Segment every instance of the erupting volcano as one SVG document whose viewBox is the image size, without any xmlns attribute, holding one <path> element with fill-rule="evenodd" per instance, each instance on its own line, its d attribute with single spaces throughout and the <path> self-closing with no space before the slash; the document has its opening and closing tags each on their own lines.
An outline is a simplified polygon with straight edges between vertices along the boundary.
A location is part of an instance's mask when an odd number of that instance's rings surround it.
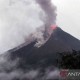
<svg viewBox="0 0 80 80">
<path fill-rule="evenodd" d="M 52 25 L 51 28 L 53 30 L 55 30 L 57 27 L 57 25 Z"/>
<path fill-rule="evenodd" d="M 25 37 L 25 42 L 22 44 L 10 50 L 9 50 L 4 54 L 0 55 L 0 80 L 59 80 L 57 79 L 58 77 L 54 75 L 58 73 L 55 72 L 55 69 L 59 69 L 59 68 L 58 64 L 56 60 L 58 58 L 59 60 L 58 53 L 70 51 L 71 52 L 72 50 L 76 50 L 76 51 L 80 50 L 80 40 L 77 39 L 69 34 L 65 32 L 60 28 L 56 25 L 56 21 L 55 6 L 51 4 L 51 0 L 14 0 L 15 2 L 15 3 L 11 6 L 10 6 L 13 11 L 15 10 L 17 5 L 17 9 L 15 12 L 16 17 L 18 16 L 20 18 L 18 19 L 11 16 L 13 14 L 14 14 L 11 10 L 10 12 L 11 14 L 10 14 L 7 13 L 8 19 L 9 17 L 10 16 L 12 21 L 10 24 L 10 21 L 9 19 L 9 21 L 10 25 L 11 24 L 13 25 L 9 27 L 14 27 L 9 31 L 14 31 L 14 36 L 16 36 L 18 40 L 22 39 L 25 35 L 26 36 L 25 33 L 27 34 L 28 33 L 28 29 L 27 32 L 25 29 L 31 27 L 28 25 L 31 24 L 33 24 L 30 26 L 32 26 L 29 30 L 34 29 L 32 28 L 35 20 L 37 20 L 36 21 L 35 25 L 37 29 L 31 32 L 32 33 L 28 35 L 28 37 Z M 10 36 L 12 39 L 7 42 L 10 42 L 11 40 L 16 41 L 17 44 L 20 41 L 14 40 L 13 35 Z M 16 27 L 17 27 L 18 30 L 21 26 L 21 29 L 20 30 L 15 32 L 13 28 Z M 42 13 L 41 15 L 38 16 L 36 13 L 39 12 L 39 14 L 42 12 Z M 17 21 L 16 23 L 16 19 L 20 21 L 20 23 L 19 25 Z M 31 18 L 29 21 L 28 18 L 26 16 L 30 16 Z M 39 23 L 38 22 L 37 18 L 39 18 L 41 19 Z M 21 11 L 21 12 L 20 12 L 18 11 L 21 7 Z M 38 11 L 34 11 L 35 9 L 35 7 Z M 34 9 L 29 11 L 30 8 Z M 26 5 L 25 8 L 22 8 L 25 5 Z M 16 32 L 18 32 L 18 35 L 16 35 Z M 21 14 L 20 16 L 17 15 L 19 14 L 21 13 Z M 31 8 L 28 7 L 31 5 Z M 8 7 L 4 9 L 6 10 L 9 6 Z M 45 15 L 43 18 L 42 15 Z M 43 23 L 40 25 L 38 24 L 41 23 Z M 14 7 L 13 9 L 13 5 L 16 7 Z M 13 23 L 15 23 L 15 25 L 12 24 Z M 22 33 L 22 37 L 21 35 L 20 33 Z M 26 12 L 24 11 L 29 10 Z M 26 13 L 30 12 L 29 14 Z M 6 3 L 7 0 L 5 0 Z M 17 11 L 19 12 L 17 13 L 16 13 Z M 23 16 L 22 13 L 23 13 L 24 13 Z M 24 16 L 26 14 L 28 15 Z M 22 21 L 23 23 L 23 24 L 21 23 Z M 23 27 L 26 26 L 26 28 Z M 5 40 L 7 40 L 6 37 Z M 24 4 L 25 3 L 26 1 L 26 4 Z M 16 5 L 15 5 L 14 4 L 16 3 Z M 2 8 L 1 10 L 3 11 Z M 8 20 L 7 18 L 6 20 Z M 27 24 L 28 22 L 29 24 Z M 9 34 L 11 33 L 7 33 Z M 29 1 L 31 2 L 28 2 Z M 18 3 L 19 2 L 21 3 Z M 22 4 L 23 2 L 23 5 Z M 32 22 L 29 22 L 30 21 Z M 21 38 L 18 38 L 19 37 Z"/>
</svg>

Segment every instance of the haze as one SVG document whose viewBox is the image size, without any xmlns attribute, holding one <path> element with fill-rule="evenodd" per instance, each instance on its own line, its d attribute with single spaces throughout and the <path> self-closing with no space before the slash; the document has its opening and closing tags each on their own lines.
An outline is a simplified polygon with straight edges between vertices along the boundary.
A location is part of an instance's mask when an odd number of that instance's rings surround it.
<svg viewBox="0 0 80 80">
<path fill-rule="evenodd" d="M 75 37 L 79 39 L 80 39 L 80 0 L 52 0 L 52 1 L 55 5 L 56 7 L 57 5 L 57 25 L 63 29 L 65 31 L 69 33 Z"/>
<path fill-rule="evenodd" d="M 8 50 L 13 48 L 25 42 L 26 41 L 26 37 L 31 33 L 35 31 L 37 27 L 39 27 L 43 25 L 43 21 L 41 19 L 45 18 L 44 17 L 44 13 L 43 11 L 38 4 L 36 4 L 35 0 L 31 1 L 33 0 L 0 0 L 0 51 L 1 53 Z M 42 17 L 39 16 L 42 15 Z"/>
</svg>

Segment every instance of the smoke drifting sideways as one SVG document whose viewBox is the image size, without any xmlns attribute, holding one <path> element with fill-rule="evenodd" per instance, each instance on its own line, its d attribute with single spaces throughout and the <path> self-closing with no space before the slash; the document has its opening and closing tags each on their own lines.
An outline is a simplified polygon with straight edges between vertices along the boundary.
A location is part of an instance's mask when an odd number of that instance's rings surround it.
<svg viewBox="0 0 80 80">
<path fill-rule="evenodd" d="M 23 43 L 28 42 L 28 40 L 32 40 L 33 38 L 37 38 L 38 42 L 36 45 L 44 43 L 44 39 L 45 41 L 49 35 L 50 37 L 51 32 L 49 30 L 51 25 L 56 24 L 55 21 L 56 20 L 55 5 L 54 7 L 51 3 L 51 0 L 0 0 L 0 49 L 1 53 L 17 46 Z M 17 68 L 18 64 L 20 60 L 19 58 L 18 58 L 13 61 L 9 59 L 10 55 L 6 52 L 5 54 L 1 54 L 0 57 L 0 80 L 34 80 L 32 79 L 39 80 L 56 79 L 58 76 L 58 70 L 53 69 L 52 71 L 52 66 L 43 70 L 46 72 L 42 73 L 44 72 L 40 70 L 41 68 L 34 69 L 28 70 L 27 68 L 24 72 L 22 69 Z M 32 38 L 31 36 L 32 34 Z M 52 28 L 53 30 L 53 27 Z"/>
<path fill-rule="evenodd" d="M 56 13 L 55 12 L 55 5 L 54 7 L 51 3 L 51 0 L 0 0 L 0 52 L 2 53 L 8 50 L 18 46 L 26 41 L 26 40 L 29 35 L 30 34 L 35 32 L 36 35 L 38 31 L 36 31 L 36 29 L 42 27 L 40 28 L 44 28 L 43 29 L 46 34 L 47 37 L 49 35 L 47 31 L 49 30 L 47 29 L 51 26 L 49 25 L 55 24 Z M 44 37 L 42 33 L 43 31 L 42 31 L 38 33 L 39 36 L 41 33 L 42 40 L 43 38 Z"/>
</svg>

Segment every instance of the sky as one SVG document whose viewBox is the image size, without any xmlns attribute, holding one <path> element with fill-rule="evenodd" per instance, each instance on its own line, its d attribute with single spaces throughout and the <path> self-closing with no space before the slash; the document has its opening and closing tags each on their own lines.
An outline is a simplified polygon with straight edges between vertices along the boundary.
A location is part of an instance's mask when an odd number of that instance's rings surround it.
<svg viewBox="0 0 80 80">
<path fill-rule="evenodd" d="M 56 22 L 59 27 L 60 27 L 65 31 L 69 33 L 80 40 L 80 0 L 52 0 L 52 1 L 55 5 L 56 7 L 57 5 L 57 22 Z"/>
</svg>

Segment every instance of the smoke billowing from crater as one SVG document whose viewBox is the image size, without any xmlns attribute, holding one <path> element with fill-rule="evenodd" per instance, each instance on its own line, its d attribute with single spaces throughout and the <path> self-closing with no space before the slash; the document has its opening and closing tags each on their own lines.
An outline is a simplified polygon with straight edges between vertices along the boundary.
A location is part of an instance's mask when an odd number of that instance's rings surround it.
<svg viewBox="0 0 80 80">
<path fill-rule="evenodd" d="M 50 36 L 52 31 L 51 32 L 50 27 L 54 24 L 56 24 L 56 12 L 55 14 L 56 7 L 52 5 L 54 4 L 51 3 L 51 0 L 36 0 L 36 1 L 40 6 L 46 15 L 45 19 L 44 17 L 43 20 L 44 24 L 43 25 L 41 28 L 45 29 L 41 31 L 40 32 L 42 33 L 37 33 L 39 34 L 36 36 L 40 35 L 41 34 L 41 37 L 37 37 L 38 38 L 38 44 L 37 42 L 36 46 L 39 47 L 47 41 Z"/>
<path fill-rule="evenodd" d="M 0 52 L 3 52 L 15 47 L 20 45 L 20 44 L 24 43 L 29 35 L 30 34 L 36 32 L 34 33 L 38 34 L 42 36 L 42 38 L 41 40 L 40 43 L 43 41 L 43 42 L 44 44 L 44 40 L 43 40 L 42 39 L 44 39 L 44 37 L 46 37 L 45 38 L 49 35 L 47 31 L 49 31 L 49 27 L 53 24 L 55 24 L 55 15 L 56 17 L 55 11 L 55 7 L 51 4 L 51 0 L 3 0 L 3 1 L 1 0 L 0 3 Z M 40 27 L 43 28 L 41 32 L 39 30 L 39 33 L 37 33 L 36 29 Z M 45 36 L 43 34 L 45 32 L 46 35 Z"/>
<path fill-rule="evenodd" d="M 51 25 L 56 23 L 56 12 L 55 14 L 56 7 L 52 5 L 54 4 L 51 3 L 51 0 L 36 0 L 37 2 L 41 7 L 44 11 L 47 16 L 46 17 L 45 23 L 44 21 L 45 27 L 46 29 L 50 27 Z"/>
<path fill-rule="evenodd" d="M 52 5 L 54 4 L 51 3 L 51 0 L 36 0 L 37 2 L 41 7 L 47 16 L 46 15 L 46 20 L 44 22 L 45 32 L 44 30 L 45 34 L 45 37 L 48 37 L 49 35 L 49 33 L 48 33 L 50 29 L 50 26 L 56 23 L 56 12 L 55 14 L 56 7 Z"/>
</svg>

